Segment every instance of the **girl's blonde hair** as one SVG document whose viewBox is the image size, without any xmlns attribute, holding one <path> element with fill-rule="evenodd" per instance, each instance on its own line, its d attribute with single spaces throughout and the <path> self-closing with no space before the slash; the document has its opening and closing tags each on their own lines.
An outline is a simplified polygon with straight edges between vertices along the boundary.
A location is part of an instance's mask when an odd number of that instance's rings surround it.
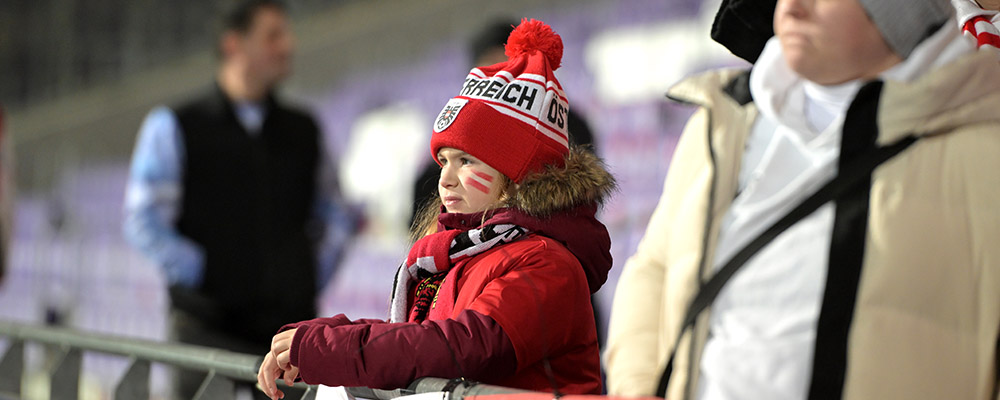
<svg viewBox="0 0 1000 400">
<path fill-rule="evenodd" d="M 409 240 L 411 244 L 424 237 L 437 232 L 438 226 L 438 216 L 440 215 L 442 203 L 439 195 L 435 193 L 434 195 L 428 197 L 420 207 L 413 224 L 410 228 Z M 480 225 L 484 224 L 494 210 L 501 207 L 503 203 L 513 196 L 517 186 L 508 177 L 501 173 L 498 177 L 496 184 L 499 191 L 498 199 L 494 202 L 487 206 L 483 213 Z"/>
</svg>

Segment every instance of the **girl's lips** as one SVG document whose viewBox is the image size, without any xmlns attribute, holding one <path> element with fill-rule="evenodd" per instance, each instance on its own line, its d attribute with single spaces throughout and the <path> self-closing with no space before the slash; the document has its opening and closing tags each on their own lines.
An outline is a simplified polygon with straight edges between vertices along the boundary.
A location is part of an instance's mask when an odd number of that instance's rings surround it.
<svg viewBox="0 0 1000 400">
<path fill-rule="evenodd" d="M 442 199 L 443 204 L 446 206 L 452 205 L 461 201 L 461 197 L 451 196 L 447 196 Z"/>
</svg>

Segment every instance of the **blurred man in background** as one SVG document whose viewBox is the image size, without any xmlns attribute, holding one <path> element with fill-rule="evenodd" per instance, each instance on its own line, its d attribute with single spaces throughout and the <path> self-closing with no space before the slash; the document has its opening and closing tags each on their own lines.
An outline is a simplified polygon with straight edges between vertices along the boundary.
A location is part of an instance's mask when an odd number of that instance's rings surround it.
<svg viewBox="0 0 1000 400">
<path fill-rule="evenodd" d="M 218 44 L 219 62 L 215 86 L 177 107 L 157 107 L 149 113 L 140 129 L 132 161 L 126 196 L 124 232 L 128 240 L 160 266 L 170 287 L 172 334 L 176 341 L 254 354 L 266 353 L 271 338 L 284 321 L 314 318 L 316 293 L 331 276 L 333 265 L 317 265 L 317 248 L 326 226 L 334 226 L 341 215 L 333 200 L 338 188 L 316 124 L 311 116 L 283 104 L 275 95 L 276 86 L 290 74 L 294 41 L 284 3 L 276 0 L 241 1 L 224 18 Z M 181 372 L 179 394 L 190 399 L 204 376 Z"/>
</svg>

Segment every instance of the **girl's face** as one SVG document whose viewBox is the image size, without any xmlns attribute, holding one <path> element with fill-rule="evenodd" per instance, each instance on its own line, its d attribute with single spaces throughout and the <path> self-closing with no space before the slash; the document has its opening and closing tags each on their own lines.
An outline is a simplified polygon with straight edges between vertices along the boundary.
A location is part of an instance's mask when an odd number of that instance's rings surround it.
<svg viewBox="0 0 1000 400">
<path fill-rule="evenodd" d="M 498 200 L 502 191 L 499 184 L 501 176 L 500 172 L 472 156 L 460 150 L 446 147 L 439 150 L 437 156 L 438 162 L 442 165 L 438 188 L 440 198 L 448 213 L 473 213 L 483 211 Z"/>
</svg>

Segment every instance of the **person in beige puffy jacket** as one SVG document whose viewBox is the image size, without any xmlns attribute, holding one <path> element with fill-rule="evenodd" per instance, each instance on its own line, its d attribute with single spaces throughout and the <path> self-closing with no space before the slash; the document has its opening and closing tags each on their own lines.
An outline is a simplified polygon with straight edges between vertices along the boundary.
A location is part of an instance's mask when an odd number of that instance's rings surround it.
<svg viewBox="0 0 1000 400">
<path fill-rule="evenodd" d="M 636 253 L 628 260 L 616 290 L 605 360 L 610 394 L 630 396 L 655 395 L 660 387 L 669 399 L 1000 399 L 1000 173 L 1000 67 L 992 54 L 977 51 L 953 23 L 954 11 L 946 0 L 779 0 L 774 15 L 775 38 L 768 41 L 751 71 L 714 71 L 689 78 L 672 88 L 667 97 L 698 107 L 680 139 L 660 200 Z M 700 286 L 761 233 L 819 189 L 875 154 L 895 147 L 900 152 L 847 185 L 845 190 L 770 240 L 746 262 L 687 330 L 682 321 Z M 673 353 L 672 370 L 663 374 Z"/>
</svg>

